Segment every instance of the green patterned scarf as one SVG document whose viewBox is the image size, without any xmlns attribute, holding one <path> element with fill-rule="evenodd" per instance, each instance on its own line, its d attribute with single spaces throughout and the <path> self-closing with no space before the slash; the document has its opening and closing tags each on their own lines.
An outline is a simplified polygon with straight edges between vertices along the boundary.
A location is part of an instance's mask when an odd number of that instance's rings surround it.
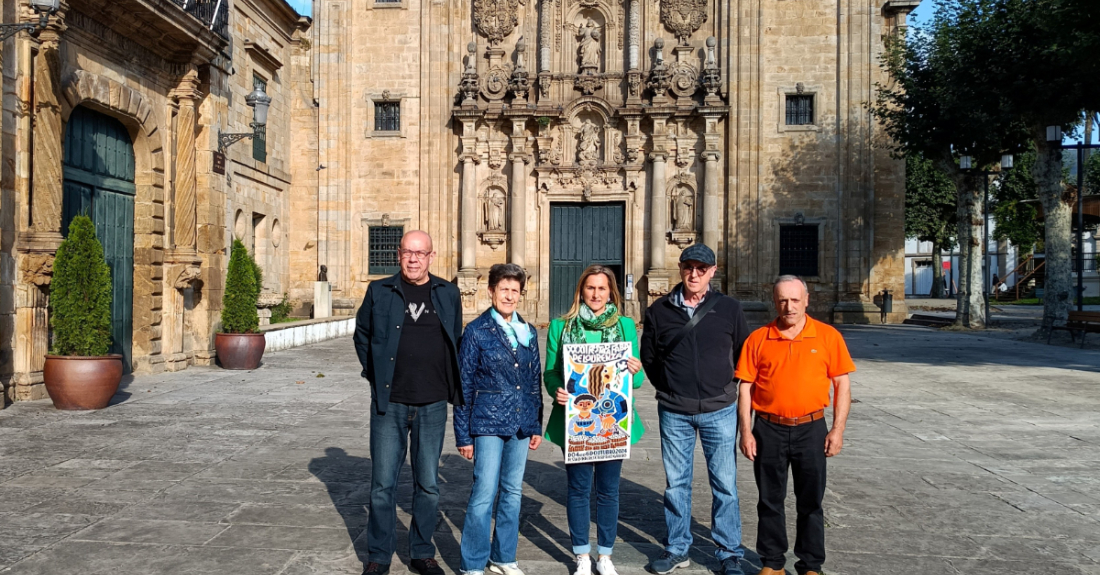
<svg viewBox="0 0 1100 575">
<path fill-rule="evenodd" d="M 601 332 L 601 342 L 615 342 L 624 341 L 618 321 L 619 311 L 615 304 L 608 302 L 603 312 L 597 317 L 586 304 L 581 304 L 578 316 L 567 321 L 563 335 L 564 343 L 570 344 L 579 343 L 587 343 L 584 335 L 585 331 Z M 613 317 L 615 321 L 611 321 Z"/>
</svg>

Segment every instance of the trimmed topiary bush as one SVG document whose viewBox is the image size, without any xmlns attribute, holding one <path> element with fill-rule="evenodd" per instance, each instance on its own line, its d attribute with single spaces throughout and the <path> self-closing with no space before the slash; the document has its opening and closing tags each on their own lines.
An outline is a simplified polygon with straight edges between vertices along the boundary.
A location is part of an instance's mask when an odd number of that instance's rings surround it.
<svg viewBox="0 0 1100 575">
<path fill-rule="evenodd" d="M 229 263 L 221 315 L 223 333 L 238 334 L 258 332 L 259 320 L 257 310 L 257 304 L 260 291 L 260 279 L 262 271 L 239 239 L 234 239 Z"/>
<path fill-rule="evenodd" d="M 61 243 L 55 258 L 50 289 L 50 324 L 54 332 L 53 355 L 74 356 L 102 356 L 108 353 L 111 343 L 111 312 L 112 286 L 110 270 L 105 260 L 102 245 L 96 236 L 94 223 L 87 215 L 78 215 L 71 221 L 67 238 Z"/>
</svg>

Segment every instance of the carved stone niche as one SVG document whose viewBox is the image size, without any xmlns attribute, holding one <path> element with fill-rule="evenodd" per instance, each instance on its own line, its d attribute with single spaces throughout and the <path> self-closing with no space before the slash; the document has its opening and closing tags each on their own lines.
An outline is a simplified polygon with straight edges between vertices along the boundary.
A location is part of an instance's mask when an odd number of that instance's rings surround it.
<svg viewBox="0 0 1100 575">
<path fill-rule="evenodd" d="M 501 173 L 494 173 L 486 180 L 481 198 L 482 229 L 478 232 L 479 240 L 494 250 L 504 244 L 507 239 L 507 232 L 506 225 L 508 214 L 508 207 L 506 187 L 508 181 Z"/>
<path fill-rule="evenodd" d="M 695 179 L 692 174 L 686 172 L 678 175 L 669 182 L 667 193 L 670 202 L 669 211 L 671 222 L 669 237 L 669 241 L 681 249 L 696 242 L 698 235 L 696 229 L 696 215 L 697 197 Z"/>
</svg>

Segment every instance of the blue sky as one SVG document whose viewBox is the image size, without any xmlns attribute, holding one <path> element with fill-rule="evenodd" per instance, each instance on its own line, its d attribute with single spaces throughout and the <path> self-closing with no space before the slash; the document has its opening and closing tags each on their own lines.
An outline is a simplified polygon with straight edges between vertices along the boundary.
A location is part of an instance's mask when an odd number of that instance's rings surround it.
<svg viewBox="0 0 1100 575">
<path fill-rule="evenodd" d="M 299 14 L 307 16 L 311 15 L 312 0 L 288 0 L 289 4 L 296 9 Z"/>
<path fill-rule="evenodd" d="M 915 25 L 920 24 L 930 19 L 939 3 L 940 3 L 940 0 L 922 0 L 916 9 L 909 15 L 909 25 Z"/>
</svg>

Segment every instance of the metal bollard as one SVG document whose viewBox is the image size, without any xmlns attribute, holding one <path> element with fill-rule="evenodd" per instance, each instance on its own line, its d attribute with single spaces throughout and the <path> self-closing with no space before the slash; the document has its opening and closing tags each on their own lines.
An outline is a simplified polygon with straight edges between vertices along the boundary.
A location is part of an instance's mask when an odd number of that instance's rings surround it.
<svg viewBox="0 0 1100 575">
<path fill-rule="evenodd" d="M 880 320 L 882 324 L 885 324 L 887 319 L 887 314 L 892 313 L 892 307 L 893 297 L 888 290 L 884 289 L 882 293 L 882 302 L 880 306 Z"/>
</svg>

